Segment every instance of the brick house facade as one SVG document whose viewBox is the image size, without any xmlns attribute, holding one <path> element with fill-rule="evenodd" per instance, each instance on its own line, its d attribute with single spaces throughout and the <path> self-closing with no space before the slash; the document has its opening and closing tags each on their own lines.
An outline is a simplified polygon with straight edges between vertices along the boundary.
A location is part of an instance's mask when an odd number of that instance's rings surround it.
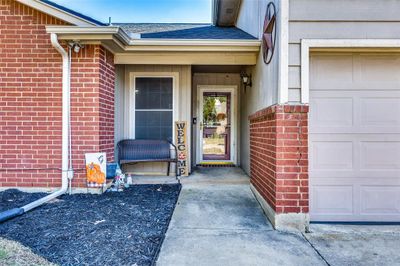
<svg viewBox="0 0 400 266">
<path fill-rule="evenodd" d="M 50 43 L 50 36 L 46 31 L 46 25 L 72 25 L 69 23 L 12 0 L 0 0 L 0 47 L 1 51 L 0 84 L 2 88 L 0 95 L 0 149 L 0 166 L 3 170 L 0 174 L 0 187 L 26 187 L 55 188 L 61 185 L 60 171 L 61 161 L 62 109 L 62 58 Z M 275 105 L 257 112 L 249 117 L 250 123 L 250 169 L 251 183 L 273 209 L 275 213 L 308 213 L 307 107 L 303 106 L 285 106 Z M 74 173 L 72 184 L 74 188 L 86 186 L 84 155 L 88 152 L 106 152 L 108 161 L 114 161 L 115 97 L 116 68 L 114 62 L 114 54 L 100 44 L 87 44 L 77 53 L 72 52 L 71 63 L 71 150 Z M 67 50 L 67 42 L 59 41 Z"/>
<path fill-rule="evenodd" d="M 0 117 L 0 165 L 1 171 L 0 186 L 5 187 L 58 187 L 61 183 L 60 173 L 61 157 L 61 90 L 62 62 L 60 54 L 51 46 L 49 34 L 46 33 L 45 25 L 66 25 L 66 22 L 43 13 L 12 0 L 0 0 Z M 72 150 L 74 166 L 77 170 L 74 179 L 74 186 L 85 186 L 85 177 L 82 168 L 84 152 L 107 152 L 108 160 L 113 160 L 114 137 L 113 133 L 114 103 L 114 70 L 113 55 L 100 45 L 88 45 L 72 58 L 71 93 Z"/>
<path fill-rule="evenodd" d="M 277 40 L 271 63 L 264 62 L 263 53 L 268 51 L 262 48 L 264 11 L 271 5 L 264 1 L 239 1 L 238 13 L 231 26 L 212 25 L 127 23 L 119 25 L 107 25 L 49 1 L 33 0 L 0 0 L 0 188 L 55 188 L 61 185 L 61 161 L 68 152 L 62 152 L 62 134 L 66 151 L 67 130 L 63 131 L 62 90 L 66 76 L 62 58 L 51 43 L 50 36 L 54 37 L 67 51 L 68 43 L 77 42 L 84 45 L 78 53 L 72 52 L 70 86 L 72 158 L 74 171 L 73 187 L 85 187 L 84 155 L 88 152 L 106 152 L 108 161 L 114 161 L 115 144 L 122 139 L 136 138 L 137 127 L 158 133 L 162 126 L 173 137 L 174 121 L 188 121 L 189 172 L 198 164 L 204 163 L 202 109 L 199 103 L 206 91 L 231 93 L 233 113 L 226 158 L 215 163 L 238 164 L 250 177 L 251 188 L 271 221 L 277 227 L 295 227 L 303 231 L 310 221 L 399 221 L 399 163 L 397 159 L 400 152 L 398 100 L 399 88 L 398 47 L 397 24 L 377 9 L 377 17 L 354 21 L 352 12 L 344 14 L 341 9 L 335 10 L 339 16 L 347 15 L 340 23 L 350 23 L 348 32 L 336 32 L 326 26 L 338 27 L 337 20 L 326 24 L 322 12 L 314 12 L 315 18 L 308 18 L 305 9 L 325 10 L 328 1 L 304 1 L 301 9 L 289 1 L 272 0 L 278 11 L 275 23 Z M 149 87 L 160 92 L 151 94 L 160 102 L 167 100 L 166 108 L 150 104 L 136 108 L 136 93 Z M 390 19 L 392 30 L 371 33 L 363 22 L 370 20 L 376 26 Z M 165 172 L 163 165 L 155 163 L 148 167 L 141 164 L 134 165 L 140 174 Z M 136 119 L 136 112 L 150 116 L 150 112 L 162 112 L 168 118 Z M 163 87 L 151 83 L 160 78 L 168 78 L 168 86 Z M 137 90 L 136 78 L 147 79 L 145 86 Z M 362 1 L 367 9 L 376 10 L 374 1 Z M 400 4 L 395 1 L 389 4 L 394 11 Z M 347 3 L 357 11 L 358 3 Z M 316 25 L 312 29 L 307 26 L 310 21 Z"/>
</svg>

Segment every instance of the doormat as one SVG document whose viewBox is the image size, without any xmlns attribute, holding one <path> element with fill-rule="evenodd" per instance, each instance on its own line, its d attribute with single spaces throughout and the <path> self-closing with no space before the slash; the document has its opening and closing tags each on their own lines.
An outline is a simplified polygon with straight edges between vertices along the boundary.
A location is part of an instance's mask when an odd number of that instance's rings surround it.
<svg viewBox="0 0 400 266">
<path fill-rule="evenodd" d="M 203 163 L 197 164 L 197 166 L 204 167 L 235 167 L 235 164 L 231 162 L 209 162 L 211 163 L 206 162 L 208 163 Z"/>
</svg>

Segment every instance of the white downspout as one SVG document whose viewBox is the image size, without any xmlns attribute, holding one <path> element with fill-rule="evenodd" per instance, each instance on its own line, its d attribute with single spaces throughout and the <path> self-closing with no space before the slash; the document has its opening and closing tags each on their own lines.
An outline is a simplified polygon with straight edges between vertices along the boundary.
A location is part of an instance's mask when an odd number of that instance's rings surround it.
<svg viewBox="0 0 400 266">
<path fill-rule="evenodd" d="M 54 48 L 61 54 L 62 58 L 62 184 L 61 188 L 57 191 L 45 197 L 26 205 L 22 207 L 25 212 L 37 207 L 44 203 L 53 199 L 61 195 L 66 193 L 68 189 L 69 159 L 69 143 L 70 125 L 69 121 L 70 113 L 70 62 L 68 53 L 63 48 L 58 41 L 57 35 L 53 32 L 51 35 L 51 43 Z M 72 178 L 72 175 L 69 177 Z"/>
<path fill-rule="evenodd" d="M 51 36 L 51 45 L 62 55 L 62 185 L 59 190 L 49 195 L 24 206 L 20 208 L 16 208 L 0 213 L 0 223 L 8 220 L 12 218 L 23 214 L 57 197 L 66 193 L 68 189 L 68 183 L 73 177 L 72 165 L 69 165 L 69 153 L 70 155 L 69 147 L 70 141 L 69 137 L 70 133 L 70 64 L 69 55 L 59 43 L 56 34 L 52 33 Z"/>
</svg>

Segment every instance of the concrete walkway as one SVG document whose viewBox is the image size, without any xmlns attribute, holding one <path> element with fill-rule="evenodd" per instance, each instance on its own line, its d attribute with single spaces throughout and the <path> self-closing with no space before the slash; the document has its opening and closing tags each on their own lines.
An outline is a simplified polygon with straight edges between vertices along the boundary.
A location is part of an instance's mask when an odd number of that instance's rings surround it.
<svg viewBox="0 0 400 266">
<path fill-rule="evenodd" d="M 272 227 L 265 217 L 259 205 L 256 201 L 249 187 L 248 177 L 238 168 L 201 168 L 188 178 L 182 180 L 183 187 L 156 265 L 188 265 L 192 266 L 211 265 L 327 265 L 301 234 L 291 234 L 274 231 Z"/>
<path fill-rule="evenodd" d="M 374 226 L 336 225 L 310 224 L 311 233 L 301 234 L 279 232 L 274 230 L 267 220 L 249 188 L 249 179 L 239 168 L 204 168 L 198 170 L 188 178 L 182 178 L 183 187 L 156 265 L 167 266 L 178 266 L 182 265 L 199 266 L 270 265 L 338 265 L 400 265 L 400 226 Z"/>
</svg>

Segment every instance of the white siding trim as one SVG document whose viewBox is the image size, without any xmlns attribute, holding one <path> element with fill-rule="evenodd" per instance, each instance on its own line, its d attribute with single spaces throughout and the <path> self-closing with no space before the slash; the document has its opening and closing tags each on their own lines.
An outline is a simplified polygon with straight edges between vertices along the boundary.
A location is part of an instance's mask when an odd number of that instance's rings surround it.
<svg viewBox="0 0 400 266">
<path fill-rule="evenodd" d="M 368 48 L 377 48 L 383 50 L 393 48 L 400 48 L 400 39 L 302 39 L 301 42 L 301 103 L 305 104 L 309 103 L 309 64 L 310 56 L 309 58 L 310 51 L 314 48 L 337 49 L 344 48 L 356 50 L 362 50 Z"/>
<path fill-rule="evenodd" d="M 288 86 L 289 72 L 288 68 L 289 68 L 289 0 L 281 0 L 280 4 L 280 8 L 279 12 L 280 12 L 279 20 L 280 36 L 279 62 L 279 75 L 278 84 L 279 92 L 278 90 L 279 103 L 287 103 L 289 100 L 289 90 Z"/>
<path fill-rule="evenodd" d="M 301 103 L 305 104 L 309 103 L 309 55 L 310 43 L 306 40 L 302 40 L 301 45 Z"/>
</svg>

